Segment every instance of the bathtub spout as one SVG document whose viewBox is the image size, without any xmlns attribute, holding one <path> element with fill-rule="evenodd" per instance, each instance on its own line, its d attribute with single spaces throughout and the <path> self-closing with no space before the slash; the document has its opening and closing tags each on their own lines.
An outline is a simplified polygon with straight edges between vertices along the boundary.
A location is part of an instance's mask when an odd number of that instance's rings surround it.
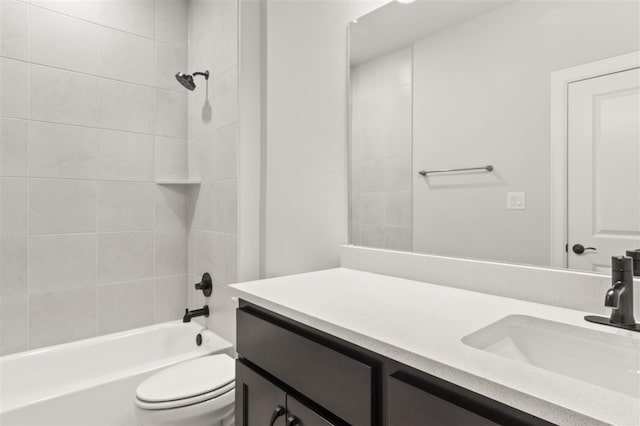
<svg viewBox="0 0 640 426">
<path fill-rule="evenodd" d="M 185 309 L 185 314 L 183 318 L 183 322 L 186 323 L 191 321 L 191 319 L 197 317 L 202 316 L 209 317 L 209 307 L 205 304 L 202 309 L 197 309 L 190 311 L 187 309 Z"/>
</svg>

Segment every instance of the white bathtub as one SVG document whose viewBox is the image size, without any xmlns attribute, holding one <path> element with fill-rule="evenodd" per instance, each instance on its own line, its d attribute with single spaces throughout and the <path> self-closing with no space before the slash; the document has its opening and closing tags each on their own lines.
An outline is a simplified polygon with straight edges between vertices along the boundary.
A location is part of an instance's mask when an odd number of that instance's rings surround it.
<svg viewBox="0 0 640 426">
<path fill-rule="evenodd" d="M 137 425 L 133 409 L 133 395 L 138 384 L 158 370 L 175 363 L 215 353 L 232 353 L 232 345 L 228 342 L 197 324 L 174 321 L 132 330 L 0 357 L 0 425 L 6 426 L 13 425 L 83 425 Z M 196 346 L 196 337 L 199 332 L 204 339 L 201 346 Z"/>
</svg>

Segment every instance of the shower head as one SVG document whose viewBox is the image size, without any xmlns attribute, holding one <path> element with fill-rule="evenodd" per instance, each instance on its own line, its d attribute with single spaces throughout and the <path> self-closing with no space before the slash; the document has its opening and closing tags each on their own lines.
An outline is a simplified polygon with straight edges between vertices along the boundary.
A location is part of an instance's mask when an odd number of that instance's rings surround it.
<svg viewBox="0 0 640 426">
<path fill-rule="evenodd" d="M 208 70 L 204 72 L 197 72 L 193 73 L 193 75 L 180 72 L 176 73 L 175 77 L 179 83 L 187 89 L 193 91 L 196 86 L 194 82 L 194 76 L 201 75 L 205 77 L 205 80 L 208 80 L 209 76 L 209 72 Z"/>
<path fill-rule="evenodd" d="M 178 82 L 182 85 L 189 90 L 194 90 L 196 86 L 195 85 L 192 75 L 179 72 L 175 74 L 175 76 Z"/>
</svg>

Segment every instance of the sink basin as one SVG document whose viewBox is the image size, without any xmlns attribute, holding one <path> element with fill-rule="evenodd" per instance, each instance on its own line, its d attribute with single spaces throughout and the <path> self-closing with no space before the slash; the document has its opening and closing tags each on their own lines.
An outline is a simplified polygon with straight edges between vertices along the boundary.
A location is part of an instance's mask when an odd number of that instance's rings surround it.
<svg viewBox="0 0 640 426">
<path fill-rule="evenodd" d="M 533 317 L 513 314 L 462 338 L 462 342 L 472 347 L 512 360 L 537 367 L 640 399 L 640 339 L 597 331 Z"/>
</svg>

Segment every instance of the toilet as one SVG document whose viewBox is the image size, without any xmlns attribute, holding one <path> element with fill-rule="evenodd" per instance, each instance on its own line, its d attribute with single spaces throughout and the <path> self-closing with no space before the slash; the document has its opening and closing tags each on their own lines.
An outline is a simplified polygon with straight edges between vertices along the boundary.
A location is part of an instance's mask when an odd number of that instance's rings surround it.
<svg viewBox="0 0 640 426">
<path fill-rule="evenodd" d="M 235 369 L 234 360 L 225 353 L 198 358 L 169 367 L 148 378 L 138 386 L 134 400 L 136 417 L 142 426 L 234 426 Z"/>
</svg>

